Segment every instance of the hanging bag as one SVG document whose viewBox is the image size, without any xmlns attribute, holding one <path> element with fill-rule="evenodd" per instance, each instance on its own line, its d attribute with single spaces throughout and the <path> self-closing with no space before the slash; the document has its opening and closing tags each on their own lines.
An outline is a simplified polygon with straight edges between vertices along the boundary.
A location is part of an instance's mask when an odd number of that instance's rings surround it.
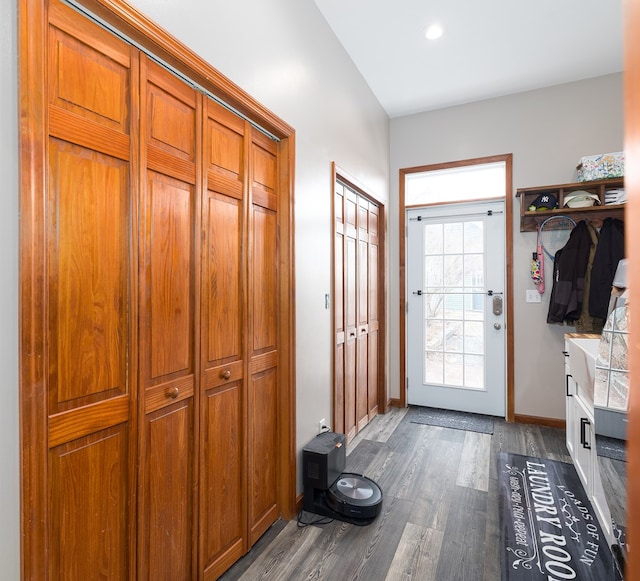
<svg viewBox="0 0 640 581">
<path fill-rule="evenodd" d="M 540 226 L 537 227 L 537 251 L 533 253 L 531 264 L 531 277 L 533 281 L 537 286 L 538 291 L 540 294 L 544 294 L 544 258 L 540 235 Z"/>
</svg>

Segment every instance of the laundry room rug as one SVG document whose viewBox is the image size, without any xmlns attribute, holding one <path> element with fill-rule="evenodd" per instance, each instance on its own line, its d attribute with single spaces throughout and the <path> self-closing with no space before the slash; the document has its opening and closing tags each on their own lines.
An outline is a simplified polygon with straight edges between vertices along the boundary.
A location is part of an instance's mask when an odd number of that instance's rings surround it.
<svg viewBox="0 0 640 581">
<path fill-rule="evenodd" d="M 490 434 L 494 433 L 494 421 L 492 416 L 482 415 L 436 408 L 418 407 L 412 408 L 412 413 L 410 421 L 413 423 L 431 425 Z"/>
<path fill-rule="evenodd" d="M 556 461 L 500 452 L 498 456 L 498 482 L 501 562 L 502 581 L 533 581 L 555 579 L 576 579 L 582 581 L 599 581 L 619 579 L 611 552 L 592 508 L 573 465 Z"/>
</svg>

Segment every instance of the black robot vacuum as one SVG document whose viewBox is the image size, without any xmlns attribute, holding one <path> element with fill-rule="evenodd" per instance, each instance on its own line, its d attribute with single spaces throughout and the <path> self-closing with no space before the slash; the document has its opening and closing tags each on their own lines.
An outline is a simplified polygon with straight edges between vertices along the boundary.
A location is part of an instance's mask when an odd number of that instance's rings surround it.
<svg viewBox="0 0 640 581">
<path fill-rule="evenodd" d="M 381 509 L 383 494 L 379 486 L 372 480 L 360 474 L 343 472 L 346 465 L 346 447 L 344 435 L 331 432 L 325 432 L 315 437 L 303 450 L 303 485 L 304 491 L 303 510 L 315 514 L 359 525 L 367 525 L 374 521 Z"/>
</svg>

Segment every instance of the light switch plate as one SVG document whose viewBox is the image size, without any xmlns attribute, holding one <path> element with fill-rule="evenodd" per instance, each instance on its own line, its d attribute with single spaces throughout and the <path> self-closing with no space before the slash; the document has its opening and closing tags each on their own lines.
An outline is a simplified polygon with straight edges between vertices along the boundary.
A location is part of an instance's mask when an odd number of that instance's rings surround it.
<svg viewBox="0 0 640 581">
<path fill-rule="evenodd" d="M 526 290 L 526 302 L 529 303 L 540 303 L 541 301 L 541 297 L 540 293 L 536 290 L 528 290 L 530 289 Z"/>
</svg>

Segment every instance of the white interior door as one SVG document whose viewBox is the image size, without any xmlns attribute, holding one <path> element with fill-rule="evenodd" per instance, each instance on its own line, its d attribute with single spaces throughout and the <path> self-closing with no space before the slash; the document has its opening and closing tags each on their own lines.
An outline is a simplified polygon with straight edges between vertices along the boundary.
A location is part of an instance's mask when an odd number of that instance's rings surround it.
<svg viewBox="0 0 640 581">
<path fill-rule="evenodd" d="M 505 231 L 504 201 L 441 205 L 407 211 L 408 236 L 407 249 L 407 348 L 408 404 L 501 416 L 505 415 Z"/>
</svg>

